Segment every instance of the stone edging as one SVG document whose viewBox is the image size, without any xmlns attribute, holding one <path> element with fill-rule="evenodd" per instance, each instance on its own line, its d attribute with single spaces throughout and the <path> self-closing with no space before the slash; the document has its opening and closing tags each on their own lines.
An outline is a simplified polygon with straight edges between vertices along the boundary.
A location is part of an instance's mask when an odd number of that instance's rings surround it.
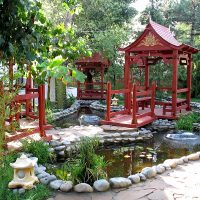
<svg viewBox="0 0 200 200">
<path fill-rule="evenodd" d="M 68 181 L 58 180 L 55 175 L 52 175 L 46 172 L 46 167 L 41 165 L 37 166 L 35 166 L 35 173 L 38 178 L 42 184 L 47 185 L 49 185 L 50 188 L 54 190 L 59 190 L 63 192 L 68 192 L 73 190 L 78 193 L 91 192 L 95 191 L 102 192 L 106 191 L 110 189 L 121 188 L 127 188 L 133 184 L 136 184 L 142 181 L 145 181 L 163 173 L 167 170 L 173 169 L 177 167 L 179 165 L 181 165 L 190 161 L 195 161 L 200 159 L 200 152 L 196 152 L 187 156 L 184 156 L 180 158 L 176 159 L 168 159 L 166 160 L 161 164 L 151 167 L 146 167 L 142 169 L 140 173 L 134 174 L 126 178 L 124 177 L 118 177 L 110 178 L 108 181 L 104 179 L 98 180 L 94 182 L 93 187 L 88 184 L 84 183 L 80 183 L 74 186 L 72 182 Z M 21 189 L 14 189 L 13 192 L 20 192 Z M 34 157 L 28 157 L 31 159 L 37 159 Z"/>
</svg>

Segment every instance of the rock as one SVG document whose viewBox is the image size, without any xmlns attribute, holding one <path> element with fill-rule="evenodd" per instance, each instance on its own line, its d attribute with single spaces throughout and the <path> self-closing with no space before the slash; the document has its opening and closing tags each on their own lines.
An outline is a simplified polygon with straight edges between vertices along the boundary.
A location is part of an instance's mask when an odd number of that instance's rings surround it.
<svg viewBox="0 0 200 200">
<path fill-rule="evenodd" d="M 81 115 L 83 116 L 79 117 L 80 124 L 83 125 L 99 125 L 99 123 L 101 119 L 101 118 L 95 115 Z"/>
<path fill-rule="evenodd" d="M 18 188 L 18 193 L 21 194 L 25 193 L 25 189 L 24 188 L 20 188 L 19 190 Z"/>
<path fill-rule="evenodd" d="M 194 153 L 187 156 L 187 157 L 189 161 L 194 161 L 199 159 L 199 154 L 198 153 Z"/>
<path fill-rule="evenodd" d="M 46 170 L 46 167 L 45 167 L 41 165 L 39 166 L 35 166 L 35 173 L 36 175 L 42 173 Z"/>
<path fill-rule="evenodd" d="M 61 180 L 55 180 L 49 183 L 51 184 L 49 185 L 51 189 L 57 190 L 61 187 L 60 186 L 65 182 Z"/>
<path fill-rule="evenodd" d="M 62 144 L 62 142 L 56 140 L 52 140 L 50 143 L 51 146 L 54 147 L 61 146 Z"/>
<path fill-rule="evenodd" d="M 181 157 L 181 159 L 186 163 L 188 163 L 188 157 L 186 156 Z"/>
<path fill-rule="evenodd" d="M 104 179 L 100 179 L 100 180 L 95 181 L 93 185 L 93 186 L 95 190 L 100 192 L 107 191 L 110 187 L 110 185 L 108 181 Z"/>
<path fill-rule="evenodd" d="M 50 175 L 50 174 L 44 171 L 41 171 L 43 172 L 37 175 L 38 179 L 41 179 L 46 177 Z"/>
<path fill-rule="evenodd" d="M 56 151 L 61 151 L 65 149 L 65 145 L 60 145 L 62 146 L 58 146 L 54 148 Z"/>
<path fill-rule="evenodd" d="M 81 183 L 74 186 L 74 191 L 75 191 L 79 193 L 84 193 L 89 192 L 89 193 L 93 192 L 93 188 L 88 184 L 84 183 Z"/>
<path fill-rule="evenodd" d="M 136 183 L 135 184 L 140 182 L 140 176 L 137 174 L 133 175 L 131 175 L 127 178 L 130 179 L 132 183 Z"/>
<path fill-rule="evenodd" d="M 141 173 L 137 174 L 139 175 L 141 181 L 146 181 L 146 179 L 147 179 L 145 175 Z"/>
<path fill-rule="evenodd" d="M 66 181 L 60 186 L 60 190 L 64 192 L 68 192 L 73 188 L 73 184 L 72 181 Z"/>
<path fill-rule="evenodd" d="M 142 169 L 141 173 L 145 175 L 146 178 L 151 178 L 156 176 L 156 170 L 154 168 L 150 167 L 144 167 L 146 168 Z"/>
<path fill-rule="evenodd" d="M 177 163 L 176 159 L 169 159 L 165 160 L 163 164 L 166 166 L 169 166 L 171 168 L 176 168 L 177 164 Z"/>
<path fill-rule="evenodd" d="M 130 186 L 131 184 L 132 186 L 131 180 L 127 179 L 129 178 L 120 177 L 116 177 L 114 178 L 110 178 L 109 180 L 110 184 L 112 187 L 113 188 L 126 188 Z"/>
<path fill-rule="evenodd" d="M 176 161 L 178 165 L 180 165 L 184 164 L 184 160 L 181 158 L 175 160 L 178 160 Z"/>
<path fill-rule="evenodd" d="M 56 176 L 54 175 L 50 175 L 41 179 L 40 180 L 41 183 L 47 185 L 52 181 L 56 180 Z"/>
<path fill-rule="evenodd" d="M 12 190 L 14 194 L 17 194 L 18 193 L 18 189 L 14 189 Z"/>
<path fill-rule="evenodd" d="M 157 174 L 161 174 L 165 172 L 165 170 L 166 170 L 164 165 L 160 164 L 156 166 L 154 166 Z"/>
</svg>

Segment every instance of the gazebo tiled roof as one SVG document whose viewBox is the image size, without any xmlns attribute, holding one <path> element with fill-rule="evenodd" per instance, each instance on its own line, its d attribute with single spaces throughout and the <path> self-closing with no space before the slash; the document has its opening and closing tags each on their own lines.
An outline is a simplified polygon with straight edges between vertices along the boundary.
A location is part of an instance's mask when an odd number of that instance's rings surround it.
<svg viewBox="0 0 200 200">
<path fill-rule="evenodd" d="M 129 51 L 131 52 L 139 50 L 164 50 L 168 49 L 171 50 L 175 49 L 192 53 L 197 53 L 198 51 L 199 50 L 189 45 L 181 43 L 178 41 L 176 39 L 170 29 L 151 20 L 150 20 L 149 24 L 148 24 L 143 32 L 138 38 L 138 39 L 126 47 L 125 48 L 121 48 L 118 50 L 125 51 Z"/>
<path fill-rule="evenodd" d="M 99 53 L 93 53 L 91 57 L 85 57 L 81 58 L 78 60 L 76 62 L 77 65 L 91 65 L 104 64 L 106 66 L 110 65 L 109 64 L 109 63 L 108 59 L 106 59 Z"/>
</svg>

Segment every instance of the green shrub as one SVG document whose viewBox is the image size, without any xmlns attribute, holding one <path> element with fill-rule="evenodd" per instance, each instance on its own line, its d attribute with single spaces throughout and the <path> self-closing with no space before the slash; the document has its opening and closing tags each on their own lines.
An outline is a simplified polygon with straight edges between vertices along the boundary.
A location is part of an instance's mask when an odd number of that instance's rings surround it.
<svg viewBox="0 0 200 200">
<path fill-rule="evenodd" d="M 96 154 L 95 151 L 98 148 L 99 144 L 99 140 L 96 138 L 82 137 L 84 138 L 81 138 L 80 142 L 76 147 L 77 152 L 74 158 L 69 159 L 60 170 L 56 170 L 56 174 L 59 178 L 72 181 L 76 184 L 77 183 L 84 182 L 89 184 L 92 185 L 94 181 L 95 181 L 101 178 L 106 178 L 107 176 L 105 169 L 106 171 L 107 164 L 104 160 L 104 157 Z"/>
<path fill-rule="evenodd" d="M 183 130 L 192 131 L 193 129 L 193 123 L 200 123 L 200 115 L 199 113 L 193 112 L 194 113 L 189 113 L 191 114 L 181 116 L 176 122 L 176 128 L 179 130 Z"/>
<path fill-rule="evenodd" d="M 28 152 L 26 153 L 30 153 L 32 154 L 38 158 L 38 163 L 43 164 L 47 163 L 51 158 L 52 160 L 52 156 L 53 158 L 54 156 L 53 154 L 49 152 L 49 147 L 45 142 L 41 140 L 42 141 L 32 141 L 30 142 L 26 140 L 25 140 L 21 143 L 23 143 L 23 151 Z"/>
<path fill-rule="evenodd" d="M 49 197 L 50 195 L 50 191 L 46 186 L 39 184 L 38 184 L 36 188 L 31 190 L 26 191 L 24 194 L 15 194 L 11 191 L 13 190 L 8 189 L 8 184 L 13 178 L 13 170 L 10 166 L 10 163 L 15 161 L 17 157 L 18 156 L 15 154 L 5 156 L 4 157 L 1 161 L 0 166 L 0 200 L 43 200 Z"/>
</svg>

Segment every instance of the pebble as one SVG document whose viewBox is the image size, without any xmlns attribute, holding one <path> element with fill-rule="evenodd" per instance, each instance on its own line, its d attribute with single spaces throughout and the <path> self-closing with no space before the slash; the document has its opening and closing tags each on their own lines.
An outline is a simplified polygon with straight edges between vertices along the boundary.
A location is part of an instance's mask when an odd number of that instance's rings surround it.
<svg viewBox="0 0 200 200">
<path fill-rule="evenodd" d="M 18 188 L 18 193 L 21 194 L 25 193 L 25 189 L 24 188 L 20 188 L 19 190 Z"/>
<path fill-rule="evenodd" d="M 41 183 L 47 185 L 52 181 L 56 180 L 56 176 L 54 175 L 50 175 L 41 179 L 40 180 Z"/>
</svg>

